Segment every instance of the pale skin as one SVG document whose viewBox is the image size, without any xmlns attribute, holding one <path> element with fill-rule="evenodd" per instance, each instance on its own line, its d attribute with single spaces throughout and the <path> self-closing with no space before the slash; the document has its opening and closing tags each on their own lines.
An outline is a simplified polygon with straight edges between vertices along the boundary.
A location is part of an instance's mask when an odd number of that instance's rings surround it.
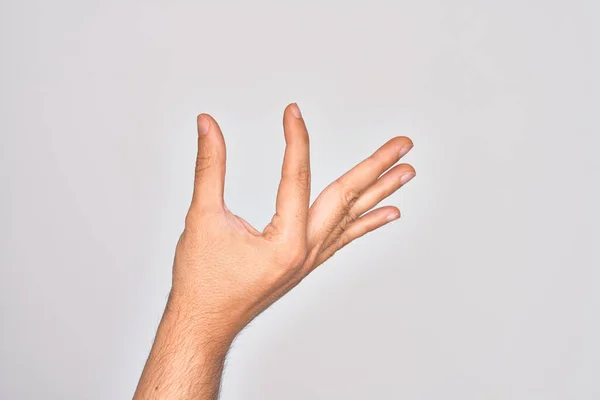
<svg viewBox="0 0 600 400">
<path fill-rule="evenodd" d="M 225 175 L 225 142 L 218 123 L 207 114 L 198 115 L 198 152 L 192 201 L 186 217 L 184 230 L 176 247 L 171 292 L 149 356 L 134 396 L 134 400 L 148 399 L 217 400 L 225 356 L 234 338 L 251 320 L 294 287 L 311 272 L 348 243 L 400 217 L 400 211 L 394 206 L 375 207 L 384 199 L 396 191 L 416 175 L 412 165 L 396 163 L 414 146 L 408 137 L 394 137 L 367 158 L 332 183 L 310 205 L 310 184 L 311 180 L 308 132 L 299 108 L 294 102 L 284 110 L 283 124 L 286 145 L 275 214 L 267 227 L 260 231 L 225 207 L 223 195 Z"/>
</svg>

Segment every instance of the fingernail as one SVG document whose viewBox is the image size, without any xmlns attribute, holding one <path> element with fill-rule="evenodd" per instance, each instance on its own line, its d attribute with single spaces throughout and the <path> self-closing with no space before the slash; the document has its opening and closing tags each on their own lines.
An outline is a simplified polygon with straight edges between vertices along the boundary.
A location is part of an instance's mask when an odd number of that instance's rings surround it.
<svg viewBox="0 0 600 400">
<path fill-rule="evenodd" d="M 391 214 L 387 216 L 387 221 L 392 221 L 397 219 L 401 216 L 400 215 L 399 213 L 393 213 L 395 214 Z"/>
<path fill-rule="evenodd" d="M 299 119 L 302 118 L 302 115 L 300 110 L 297 104 L 295 103 L 294 102 L 290 110 L 293 116 Z"/>
<path fill-rule="evenodd" d="M 411 172 L 410 173 L 406 173 L 400 177 L 400 182 L 403 186 L 405 184 L 412 179 L 415 175 L 415 174 Z"/>
<path fill-rule="evenodd" d="M 401 148 L 399 153 L 399 157 L 403 157 L 406 153 L 408 153 L 413 146 L 412 144 L 407 144 Z"/>
<path fill-rule="evenodd" d="M 209 131 L 209 127 L 210 123 L 207 117 L 201 114 L 198 118 L 198 135 L 203 136 L 201 135 L 206 135 Z"/>
</svg>

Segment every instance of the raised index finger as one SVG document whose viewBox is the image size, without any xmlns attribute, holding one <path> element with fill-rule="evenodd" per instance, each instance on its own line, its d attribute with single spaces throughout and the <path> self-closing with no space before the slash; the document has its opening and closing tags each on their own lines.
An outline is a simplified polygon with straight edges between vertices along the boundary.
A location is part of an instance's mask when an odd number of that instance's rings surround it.
<svg viewBox="0 0 600 400">
<path fill-rule="evenodd" d="M 277 195 L 276 214 L 273 223 L 283 234 L 301 235 L 305 238 L 310 196 L 310 187 L 311 181 L 308 132 L 298 106 L 294 102 L 285 109 L 283 122 L 286 144 L 280 184 Z"/>
</svg>

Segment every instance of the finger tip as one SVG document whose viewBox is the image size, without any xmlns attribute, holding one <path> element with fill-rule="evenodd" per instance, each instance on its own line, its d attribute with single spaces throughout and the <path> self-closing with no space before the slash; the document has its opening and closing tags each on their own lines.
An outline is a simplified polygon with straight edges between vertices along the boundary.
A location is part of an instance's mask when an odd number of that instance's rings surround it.
<svg viewBox="0 0 600 400">
<path fill-rule="evenodd" d="M 298 105 L 296 102 L 295 102 L 288 104 L 288 105 L 285 110 L 284 114 L 288 114 L 289 113 L 295 118 L 300 119 L 302 118 L 302 114 Z"/>
<path fill-rule="evenodd" d="M 393 167 L 393 170 L 398 172 L 400 174 L 408 173 L 412 173 L 416 174 L 416 172 L 412 164 L 408 163 L 399 163 Z"/>
<path fill-rule="evenodd" d="M 201 136 L 205 135 L 209 132 L 212 118 L 207 114 L 202 113 L 197 116 L 197 125 L 198 135 Z"/>
<path fill-rule="evenodd" d="M 388 213 L 386 218 L 388 222 L 390 222 L 399 219 L 401 215 L 399 210 L 396 207 L 396 210 L 389 213 Z"/>
<path fill-rule="evenodd" d="M 404 154 L 410 150 L 414 147 L 414 143 L 409 137 L 405 136 L 398 136 L 393 139 L 392 140 L 396 142 L 399 149 L 404 152 Z"/>
</svg>

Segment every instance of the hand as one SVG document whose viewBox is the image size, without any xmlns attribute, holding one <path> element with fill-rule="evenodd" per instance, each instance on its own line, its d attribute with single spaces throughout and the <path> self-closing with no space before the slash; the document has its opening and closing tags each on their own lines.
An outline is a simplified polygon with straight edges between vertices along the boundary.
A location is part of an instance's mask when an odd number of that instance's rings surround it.
<svg viewBox="0 0 600 400">
<path fill-rule="evenodd" d="M 186 220 L 185 228 L 176 250 L 171 300 L 185 306 L 187 312 L 206 324 L 219 327 L 219 333 L 231 339 L 253 318 L 296 285 L 314 269 L 351 241 L 399 217 L 399 210 L 391 205 L 368 212 L 382 200 L 394 192 L 415 175 L 414 169 L 408 164 L 399 164 L 381 176 L 412 148 L 412 142 L 406 137 L 394 137 L 368 158 L 327 187 L 309 209 L 311 174 L 309 156 L 309 136 L 298 106 L 292 103 L 285 109 L 283 121 L 286 144 L 281 180 L 277 196 L 275 216 L 262 233 L 226 208 L 223 198 L 225 171 L 225 143 L 217 122 L 206 114 L 198 117 L 198 152 L 193 199 Z"/>
<path fill-rule="evenodd" d="M 284 113 L 283 124 L 286 143 L 281 179 L 276 202 L 276 213 L 262 233 L 228 210 L 223 201 L 225 170 L 225 143 L 219 126 L 213 118 L 205 114 L 198 116 L 198 152 L 193 196 L 183 232 L 177 245 L 173 271 L 172 291 L 149 358 L 141 378 L 135 398 L 215 399 L 217 395 L 224 357 L 231 342 L 244 326 L 262 311 L 295 286 L 314 269 L 351 241 L 399 217 L 399 210 L 392 205 L 372 210 L 377 204 L 415 176 L 414 168 L 407 164 L 393 165 L 412 148 L 412 141 L 405 137 L 397 137 L 390 140 L 369 157 L 329 185 L 309 208 L 311 174 L 310 170 L 308 133 L 297 104 L 289 104 Z"/>
</svg>

